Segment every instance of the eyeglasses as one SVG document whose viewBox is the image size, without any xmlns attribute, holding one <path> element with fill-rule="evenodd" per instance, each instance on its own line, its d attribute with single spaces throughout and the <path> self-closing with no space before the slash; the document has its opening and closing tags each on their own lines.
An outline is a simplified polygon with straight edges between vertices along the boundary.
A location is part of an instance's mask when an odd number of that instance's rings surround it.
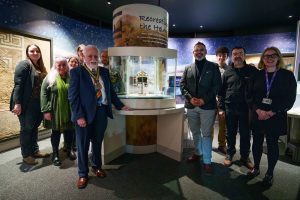
<svg viewBox="0 0 300 200">
<path fill-rule="evenodd" d="M 263 55 L 263 59 L 268 59 L 272 58 L 273 59 L 278 58 L 278 55 L 276 54 L 272 54 L 270 55 Z"/>
</svg>

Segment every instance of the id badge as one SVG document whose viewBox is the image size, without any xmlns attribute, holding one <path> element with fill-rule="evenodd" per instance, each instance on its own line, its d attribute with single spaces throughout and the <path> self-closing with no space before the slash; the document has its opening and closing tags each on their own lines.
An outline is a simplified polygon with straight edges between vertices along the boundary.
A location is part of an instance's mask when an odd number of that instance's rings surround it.
<svg viewBox="0 0 300 200">
<path fill-rule="evenodd" d="M 262 103 L 264 104 L 271 105 L 272 103 L 272 99 L 267 98 L 263 98 Z"/>
</svg>

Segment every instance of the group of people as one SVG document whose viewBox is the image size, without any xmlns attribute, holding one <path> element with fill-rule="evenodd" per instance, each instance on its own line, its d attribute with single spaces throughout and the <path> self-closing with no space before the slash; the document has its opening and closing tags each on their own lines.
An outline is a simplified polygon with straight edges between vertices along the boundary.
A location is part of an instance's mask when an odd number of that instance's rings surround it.
<svg viewBox="0 0 300 200">
<path fill-rule="evenodd" d="M 260 161 L 262 156 L 264 136 L 266 139 L 267 147 L 268 169 L 262 182 L 264 186 L 269 187 L 273 185 L 273 172 L 279 157 L 279 151 L 278 142 L 279 136 L 287 134 L 287 111 L 293 106 L 296 96 L 296 89 L 297 85 L 293 73 L 285 69 L 281 53 L 279 49 L 275 47 L 266 48 L 261 55 L 258 68 L 245 62 L 245 58 L 246 50 L 242 47 L 234 47 L 231 51 L 231 58 L 232 62 L 231 66 L 226 65 L 226 61 L 229 56 L 229 50 L 225 47 L 220 47 L 216 51 L 217 64 L 206 60 L 207 49 L 204 43 L 200 42 L 195 44 L 193 51 L 195 62 L 185 68 L 180 84 L 181 93 L 185 98 L 185 107 L 187 110 L 187 117 L 189 126 L 192 133 L 195 149 L 194 153 L 188 158 L 188 162 L 202 161 L 204 173 L 213 173 L 212 158 L 212 139 L 214 122 L 217 114 L 219 121 L 218 150 L 225 154 L 224 165 L 228 167 L 232 165 L 233 159 L 236 152 L 236 138 L 238 131 L 240 135 L 240 162 L 250 170 L 246 175 L 250 178 L 260 175 Z M 253 137 L 252 151 L 254 160 L 254 166 L 249 158 L 251 143 L 251 133 Z"/>
<path fill-rule="evenodd" d="M 107 125 L 107 117 L 113 118 L 112 113 L 112 104 L 118 109 L 129 110 L 119 99 L 114 91 L 111 83 L 108 69 L 104 67 L 99 67 L 99 53 L 97 47 L 93 45 L 79 45 L 77 49 L 77 56 L 73 56 L 67 59 L 63 57 L 58 57 L 54 59 L 54 63 L 49 73 L 47 73 L 39 46 L 35 44 L 27 45 L 26 52 L 26 60 L 21 61 L 16 67 L 14 81 L 14 88 L 12 92 L 10 104 L 10 110 L 18 117 L 20 124 L 20 137 L 21 151 L 24 163 L 34 165 L 38 163 L 36 158 L 45 158 L 51 154 L 41 152 L 37 143 L 38 133 L 38 128 L 42 121 L 45 128 L 51 129 L 52 161 L 55 166 L 61 166 L 61 160 L 59 154 L 59 145 L 62 132 L 64 136 L 64 148 L 68 156 L 72 160 L 78 159 L 78 170 L 79 178 L 77 182 L 78 188 L 85 188 L 88 182 L 88 154 L 90 142 L 92 143 L 92 171 L 99 177 L 103 178 L 107 174 L 102 170 L 101 155 L 101 147 Z M 73 152 L 77 149 L 77 155 Z"/>
<path fill-rule="evenodd" d="M 206 60 L 207 49 L 204 43 L 199 42 L 194 46 L 193 53 L 195 62 L 185 68 L 180 84 L 181 91 L 185 98 L 185 107 L 187 111 L 188 124 L 193 135 L 195 150 L 194 154 L 188 158 L 189 162 L 203 160 L 203 170 L 207 173 L 213 173 L 212 160 L 212 137 L 216 114 L 219 120 L 218 150 L 225 154 L 224 165 L 231 166 L 236 150 L 235 146 L 237 131 L 240 135 L 240 161 L 249 169 L 248 176 L 254 177 L 260 174 L 260 163 L 264 138 L 266 137 L 268 152 L 268 169 L 262 183 L 266 186 L 271 186 L 273 182 L 273 171 L 279 156 L 278 146 L 277 142 L 280 135 L 287 134 L 287 112 L 293 105 L 296 95 L 296 81 L 292 72 L 284 69 L 281 52 L 275 47 L 271 47 L 264 50 L 259 61 L 259 70 L 253 66 L 246 64 L 245 59 L 246 50 L 242 47 L 234 47 L 231 52 L 232 66 L 226 64 L 229 54 L 228 48 L 222 46 L 216 50 L 217 64 Z M 77 49 L 77 56 L 73 56 L 68 59 L 61 57 L 55 58 L 53 67 L 48 74 L 44 65 L 41 50 L 37 45 L 31 44 L 26 47 L 26 60 L 21 61 L 16 67 L 14 81 L 14 88 L 12 92 L 10 106 L 11 111 L 18 116 L 20 124 L 20 137 L 21 151 L 24 163 L 31 165 L 37 164 L 36 158 L 43 158 L 50 155 L 40 151 L 37 143 L 38 133 L 38 128 L 43 120 L 44 127 L 52 129 L 51 137 L 52 151 L 53 149 L 52 159 L 54 166 L 61 166 L 59 148 L 61 132 L 64 136 L 65 150 L 72 161 L 78 158 L 78 173 L 77 188 L 84 188 L 88 185 L 89 161 L 88 155 L 90 142 L 92 143 L 91 171 L 98 177 L 103 178 L 107 175 L 102 169 L 101 152 L 102 143 L 107 125 L 107 117 L 113 118 L 112 111 L 112 103 L 116 109 L 130 110 L 119 99 L 111 82 L 108 62 L 107 49 L 99 53 L 95 45 L 79 45 Z M 252 149 L 254 161 L 254 166 L 249 158 L 251 133 L 253 137 Z M 99 67 L 99 56 L 101 57 L 104 67 Z"/>
</svg>

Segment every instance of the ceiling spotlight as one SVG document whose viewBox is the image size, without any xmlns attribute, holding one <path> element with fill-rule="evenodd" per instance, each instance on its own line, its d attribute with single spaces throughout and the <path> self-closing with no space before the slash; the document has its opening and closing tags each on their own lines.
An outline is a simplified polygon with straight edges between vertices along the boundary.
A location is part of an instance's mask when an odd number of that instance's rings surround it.
<svg viewBox="0 0 300 200">
<path fill-rule="evenodd" d="M 174 27 L 177 25 L 175 24 L 171 25 Z"/>
<path fill-rule="evenodd" d="M 203 27 L 203 25 L 200 25 L 201 30 Z"/>
<path fill-rule="evenodd" d="M 111 5 L 111 0 L 107 0 L 107 4 L 110 5 Z"/>
<path fill-rule="evenodd" d="M 290 15 L 289 14 L 288 18 L 292 18 L 294 16 Z"/>
</svg>

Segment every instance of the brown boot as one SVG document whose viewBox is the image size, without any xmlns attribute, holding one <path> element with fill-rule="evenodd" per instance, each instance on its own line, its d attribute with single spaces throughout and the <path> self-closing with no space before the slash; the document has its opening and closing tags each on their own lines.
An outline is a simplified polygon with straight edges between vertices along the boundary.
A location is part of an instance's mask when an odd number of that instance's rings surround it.
<svg viewBox="0 0 300 200">
<path fill-rule="evenodd" d="M 32 156 L 35 158 L 45 158 L 50 156 L 50 154 L 48 153 L 43 153 L 39 151 L 37 152 Z"/>
<path fill-rule="evenodd" d="M 31 156 L 30 156 L 23 158 L 23 162 L 29 165 L 35 165 L 39 163 L 35 160 L 35 158 Z"/>
<path fill-rule="evenodd" d="M 242 158 L 241 157 L 240 162 L 249 169 L 251 170 L 255 167 L 254 166 L 250 159 L 249 158 L 245 159 L 246 158 Z"/>
</svg>

